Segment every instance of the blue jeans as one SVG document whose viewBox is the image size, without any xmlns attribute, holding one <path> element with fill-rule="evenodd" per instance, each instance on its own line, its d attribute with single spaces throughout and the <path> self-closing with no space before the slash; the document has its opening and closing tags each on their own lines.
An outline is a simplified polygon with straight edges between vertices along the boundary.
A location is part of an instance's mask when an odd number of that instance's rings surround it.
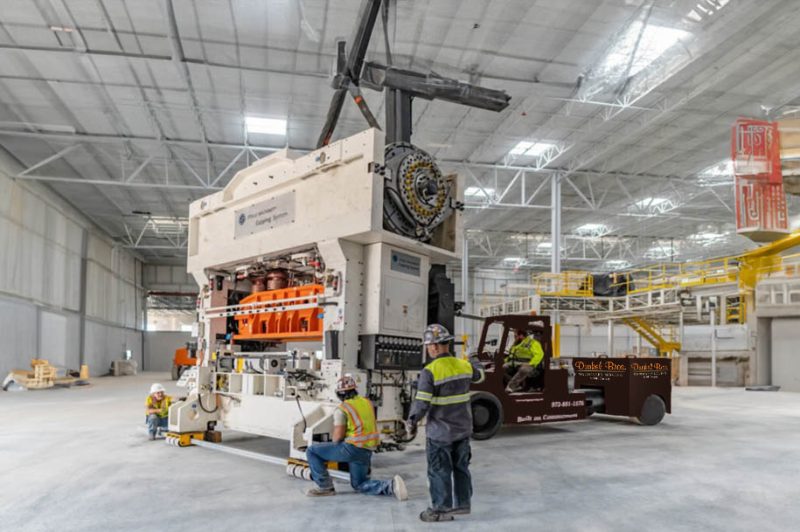
<svg viewBox="0 0 800 532">
<path fill-rule="evenodd" d="M 442 512 L 457 508 L 470 508 L 472 492 L 471 476 L 469 470 L 471 456 L 470 439 L 467 438 L 452 442 L 444 442 L 427 439 L 426 447 L 429 487 L 432 504 L 431 508 L 435 511 Z"/>
<path fill-rule="evenodd" d="M 348 443 L 343 442 L 339 443 L 315 443 L 306 450 L 306 455 L 311 471 L 312 478 L 320 489 L 332 489 L 333 484 L 326 467 L 326 461 L 330 461 L 348 464 L 351 482 L 351 486 L 358 492 L 371 495 L 393 495 L 392 480 L 373 480 L 369 478 L 369 473 L 372 451 L 358 447 Z"/>
<path fill-rule="evenodd" d="M 153 436 L 157 434 L 157 429 L 160 428 L 168 429 L 168 417 L 160 417 L 156 414 L 149 414 L 146 418 L 146 423 L 148 427 L 148 433 Z"/>
</svg>

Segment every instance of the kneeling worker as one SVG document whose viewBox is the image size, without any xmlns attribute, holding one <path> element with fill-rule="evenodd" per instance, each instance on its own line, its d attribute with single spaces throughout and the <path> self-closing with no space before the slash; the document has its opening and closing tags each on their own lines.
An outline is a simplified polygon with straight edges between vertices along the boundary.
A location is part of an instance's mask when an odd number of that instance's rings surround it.
<svg viewBox="0 0 800 532">
<path fill-rule="evenodd" d="M 426 435 L 427 471 L 431 501 L 431 506 L 420 514 L 420 519 L 425 522 L 452 521 L 454 514 L 469 514 L 471 510 L 472 487 L 469 466 L 471 457 L 470 438 L 473 428 L 469 393 L 471 382 L 482 382 L 484 374 L 482 366 L 476 357 L 469 361 L 451 356 L 449 346 L 453 337 L 443 325 L 431 324 L 424 333 L 423 340 L 428 354 L 433 360 L 419 374 L 416 395 L 408 421 L 409 432 L 415 432 L 417 423 L 427 415 Z"/>
<path fill-rule="evenodd" d="M 370 400 L 359 395 L 356 389 L 356 382 L 350 375 L 344 375 L 337 383 L 336 394 L 342 402 L 334 413 L 333 443 L 314 443 L 305 452 L 311 471 L 311 477 L 318 486 L 306 492 L 308 496 L 323 496 L 336 495 L 325 461 L 348 463 L 352 488 L 362 493 L 372 495 L 393 495 L 400 501 L 407 500 L 407 492 L 403 479 L 398 474 L 391 480 L 374 480 L 369 478 L 372 453 L 379 443 L 379 435 L 373 406 Z"/>
<path fill-rule="evenodd" d="M 525 387 L 525 383 L 528 378 L 537 376 L 541 372 L 540 365 L 544 357 L 544 352 L 541 343 L 531 335 L 526 335 L 524 330 L 519 329 L 515 331 L 515 343 L 510 349 L 505 361 L 504 368 L 512 376 L 506 388 L 506 392 L 515 392 L 522 391 Z"/>
<path fill-rule="evenodd" d="M 146 400 L 146 420 L 150 440 L 155 440 L 159 428 L 167 429 L 168 425 L 168 412 L 171 402 L 171 397 L 167 395 L 163 386 L 158 383 L 153 383 L 150 389 L 150 393 Z"/>
</svg>

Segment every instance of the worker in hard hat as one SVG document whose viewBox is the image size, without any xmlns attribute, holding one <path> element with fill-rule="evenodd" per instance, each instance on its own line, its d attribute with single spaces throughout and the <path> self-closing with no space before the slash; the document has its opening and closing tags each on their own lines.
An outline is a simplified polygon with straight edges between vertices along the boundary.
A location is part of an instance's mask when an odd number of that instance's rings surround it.
<svg viewBox="0 0 800 532">
<path fill-rule="evenodd" d="M 433 359 L 420 373 L 417 384 L 417 390 L 408 421 L 408 432 L 415 433 L 417 423 L 427 415 L 426 436 L 427 471 L 431 501 L 431 506 L 420 514 L 420 519 L 425 522 L 452 521 L 455 514 L 469 514 L 471 510 L 472 485 L 469 467 L 471 457 L 470 440 L 473 428 L 470 401 L 470 383 L 483 381 L 483 368 L 476 357 L 466 360 L 454 357 L 450 352 L 450 344 L 454 336 L 441 324 L 432 324 L 424 331 L 423 340 L 429 357 Z"/>
<path fill-rule="evenodd" d="M 159 428 L 167 429 L 168 425 L 168 411 L 172 400 L 170 396 L 166 394 L 165 388 L 159 383 L 153 383 L 150 389 L 150 393 L 147 397 L 146 402 L 146 421 L 148 428 L 148 432 L 151 440 L 155 439 Z"/>
<path fill-rule="evenodd" d="M 310 467 L 312 479 L 318 486 L 307 491 L 307 495 L 315 497 L 335 495 L 335 490 L 326 466 L 326 461 L 348 464 L 352 489 L 362 493 L 372 495 L 392 495 L 402 502 L 408 498 L 405 484 L 401 476 L 397 475 L 391 480 L 380 480 L 370 479 L 369 474 L 372 454 L 380 442 L 374 407 L 370 400 L 358 394 L 356 383 L 352 376 L 346 374 L 337 381 L 336 395 L 342 402 L 334 412 L 332 442 L 312 444 L 305 452 Z"/>
<path fill-rule="evenodd" d="M 510 393 L 522 391 L 525 387 L 526 381 L 530 378 L 537 378 L 541 373 L 541 363 L 544 357 L 544 352 L 541 343 L 532 335 L 528 335 L 525 330 L 519 329 L 514 331 L 515 341 L 504 361 L 504 368 L 510 379 L 505 390 Z"/>
</svg>

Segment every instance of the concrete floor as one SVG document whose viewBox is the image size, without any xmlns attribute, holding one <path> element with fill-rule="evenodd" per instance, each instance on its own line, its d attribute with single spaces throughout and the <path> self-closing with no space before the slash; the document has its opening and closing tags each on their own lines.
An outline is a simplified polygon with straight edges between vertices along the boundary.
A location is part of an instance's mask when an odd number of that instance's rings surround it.
<svg viewBox="0 0 800 532">
<path fill-rule="evenodd" d="M 507 429 L 490 441 L 473 443 L 474 513 L 451 523 L 424 525 L 416 517 L 427 505 L 424 448 L 416 444 L 404 453 L 379 454 L 374 461 L 374 476 L 383 478 L 399 472 L 406 477 L 411 500 L 401 504 L 392 498 L 366 498 L 340 485 L 340 496 L 320 500 L 303 497 L 310 483 L 288 477 L 282 468 L 201 448 L 180 449 L 147 440 L 135 425 L 142 423 L 143 401 L 151 381 L 160 380 L 172 393 L 176 390 L 164 373 L 132 377 L 94 379 L 92 387 L 0 394 L 0 529 L 5 530 L 188 530 L 485 530 L 634 530 L 798 530 L 800 511 L 800 394 L 700 388 L 675 389 L 673 414 L 657 427 L 640 427 L 612 417 L 558 425 Z M 288 444 L 260 438 L 247 446 L 278 454 Z"/>
</svg>

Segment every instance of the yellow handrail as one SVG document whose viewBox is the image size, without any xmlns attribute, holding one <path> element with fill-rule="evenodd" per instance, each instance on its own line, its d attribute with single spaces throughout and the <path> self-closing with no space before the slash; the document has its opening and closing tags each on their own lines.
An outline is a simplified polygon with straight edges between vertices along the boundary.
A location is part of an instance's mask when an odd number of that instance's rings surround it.
<svg viewBox="0 0 800 532">
<path fill-rule="evenodd" d="M 532 277 L 532 282 L 535 293 L 542 295 L 551 296 L 591 297 L 593 294 L 593 277 L 589 272 L 583 271 L 567 271 L 556 274 L 552 273 L 543 273 L 537 274 Z"/>
</svg>

